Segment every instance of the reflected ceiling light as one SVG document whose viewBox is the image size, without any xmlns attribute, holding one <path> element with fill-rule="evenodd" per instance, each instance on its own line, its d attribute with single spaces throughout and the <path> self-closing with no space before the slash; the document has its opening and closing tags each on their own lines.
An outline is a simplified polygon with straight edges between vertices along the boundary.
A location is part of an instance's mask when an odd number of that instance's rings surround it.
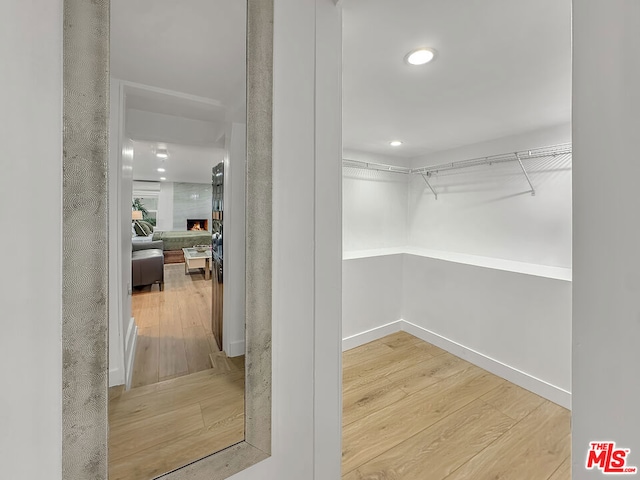
<svg viewBox="0 0 640 480">
<path fill-rule="evenodd" d="M 423 47 L 410 52 L 405 56 L 405 60 L 408 64 L 417 66 L 426 64 L 430 62 L 434 59 L 435 55 L 435 50 L 428 48 Z"/>
<path fill-rule="evenodd" d="M 402 145 L 402 142 L 397 140 L 389 142 L 389 144 L 390 146 L 397 147 Z"/>
<path fill-rule="evenodd" d="M 158 168 L 157 171 L 158 172 L 162 173 L 166 171 L 164 168 Z"/>
<path fill-rule="evenodd" d="M 168 150 L 165 145 L 162 145 L 162 144 L 157 146 L 155 150 L 156 156 L 157 157 L 163 159 L 167 159 L 168 157 Z"/>
<path fill-rule="evenodd" d="M 160 177 L 160 181 L 165 181 L 166 179 L 166 177 Z"/>
</svg>

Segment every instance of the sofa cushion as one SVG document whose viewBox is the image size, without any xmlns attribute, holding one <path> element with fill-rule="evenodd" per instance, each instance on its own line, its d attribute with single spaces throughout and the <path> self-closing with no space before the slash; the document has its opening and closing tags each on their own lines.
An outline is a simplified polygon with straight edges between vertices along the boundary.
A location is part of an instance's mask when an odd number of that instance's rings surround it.
<svg viewBox="0 0 640 480">
<path fill-rule="evenodd" d="M 136 242 L 132 243 L 132 251 L 134 252 L 142 250 L 158 249 L 162 252 L 164 248 L 164 242 L 161 240 L 155 240 L 157 241 L 152 241 Z"/>
<path fill-rule="evenodd" d="M 160 285 L 160 290 L 164 290 L 164 257 L 162 249 L 144 249 L 132 252 L 132 284 L 134 287 L 159 283 Z"/>
<path fill-rule="evenodd" d="M 164 258 L 162 250 L 156 249 L 149 249 L 143 250 L 136 251 L 132 253 L 132 260 L 144 260 L 154 258 Z"/>
</svg>

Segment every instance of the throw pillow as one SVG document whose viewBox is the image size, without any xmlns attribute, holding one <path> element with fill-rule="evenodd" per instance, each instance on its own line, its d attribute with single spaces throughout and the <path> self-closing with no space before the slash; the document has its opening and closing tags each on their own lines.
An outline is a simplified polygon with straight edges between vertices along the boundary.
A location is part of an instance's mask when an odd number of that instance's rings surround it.
<svg viewBox="0 0 640 480">
<path fill-rule="evenodd" d="M 138 221 L 134 221 L 134 228 L 136 235 L 141 236 L 146 236 L 146 234 L 143 228 Z"/>
<path fill-rule="evenodd" d="M 142 227 L 145 232 L 146 237 L 147 236 L 152 234 L 153 230 L 151 224 L 145 221 L 138 221 L 138 222 Z"/>
</svg>

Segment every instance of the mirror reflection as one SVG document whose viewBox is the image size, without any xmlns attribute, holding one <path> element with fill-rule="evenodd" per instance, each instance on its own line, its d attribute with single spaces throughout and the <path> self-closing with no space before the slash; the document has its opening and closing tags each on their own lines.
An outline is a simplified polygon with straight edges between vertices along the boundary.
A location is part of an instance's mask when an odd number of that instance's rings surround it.
<svg viewBox="0 0 640 480">
<path fill-rule="evenodd" d="M 245 294 L 244 233 L 246 138 L 245 62 L 246 3 L 235 0 L 111 0 L 111 87 L 110 130 L 111 194 L 118 197 L 120 208 L 110 213 L 110 260 L 109 480 L 152 479 L 244 440 L 244 298 Z"/>
</svg>

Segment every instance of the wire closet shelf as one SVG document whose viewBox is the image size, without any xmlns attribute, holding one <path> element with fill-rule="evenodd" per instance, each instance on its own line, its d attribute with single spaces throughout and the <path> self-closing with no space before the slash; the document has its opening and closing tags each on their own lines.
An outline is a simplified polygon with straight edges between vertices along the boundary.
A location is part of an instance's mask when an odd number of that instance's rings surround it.
<svg viewBox="0 0 640 480">
<path fill-rule="evenodd" d="M 368 162 L 348 159 L 343 159 L 343 166 L 348 167 L 388 172 L 409 175 L 420 175 L 437 199 L 437 194 L 429 182 L 429 178 L 432 174 L 436 174 L 443 171 L 510 162 L 517 162 L 530 187 L 530 193 L 535 196 L 535 189 L 522 160 L 527 160 L 536 158 L 553 157 L 570 154 L 572 153 L 572 143 L 566 143 L 550 146 L 489 156 L 475 158 L 432 165 L 415 168 L 411 168 L 372 162 Z"/>
</svg>

